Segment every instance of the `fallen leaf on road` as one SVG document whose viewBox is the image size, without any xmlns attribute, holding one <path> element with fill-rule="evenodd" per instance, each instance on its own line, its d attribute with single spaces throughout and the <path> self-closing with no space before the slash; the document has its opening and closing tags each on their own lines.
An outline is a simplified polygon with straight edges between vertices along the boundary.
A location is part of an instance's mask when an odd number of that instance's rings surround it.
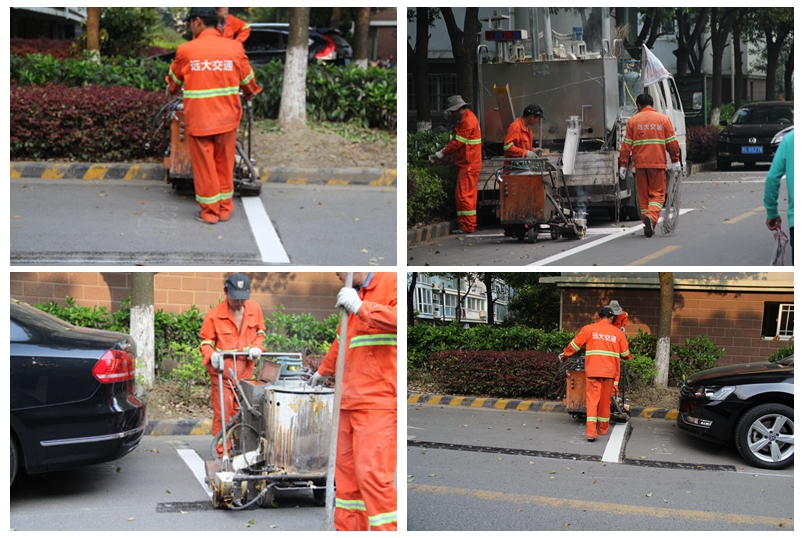
<svg viewBox="0 0 804 538">
<path fill-rule="evenodd" d="M 652 491 L 647 494 L 646 493 L 646 497 L 652 497 Z"/>
</svg>

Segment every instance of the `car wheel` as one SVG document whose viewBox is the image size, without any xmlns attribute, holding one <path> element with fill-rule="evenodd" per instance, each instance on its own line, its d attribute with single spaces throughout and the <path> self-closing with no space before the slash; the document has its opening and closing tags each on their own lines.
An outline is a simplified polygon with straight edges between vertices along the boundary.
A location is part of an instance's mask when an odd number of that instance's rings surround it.
<svg viewBox="0 0 804 538">
<path fill-rule="evenodd" d="M 742 457 L 752 465 L 757 467 L 769 469 L 782 469 L 794 463 L 794 412 L 792 408 L 783 404 L 769 403 L 759 405 L 748 410 L 740 419 L 737 424 L 735 436 L 735 444 Z"/>
<path fill-rule="evenodd" d="M 11 437 L 11 446 L 10 450 L 11 454 L 11 483 L 13 486 L 18 469 L 19 461 L 19 457 L 17 445 L 13 437 Z"/>
<path fill-rule="evenodd" d="M 720 171 L 729 171 L 732 163 L 729 160 L 717 159 L 717 169 Z"/>
</svg>

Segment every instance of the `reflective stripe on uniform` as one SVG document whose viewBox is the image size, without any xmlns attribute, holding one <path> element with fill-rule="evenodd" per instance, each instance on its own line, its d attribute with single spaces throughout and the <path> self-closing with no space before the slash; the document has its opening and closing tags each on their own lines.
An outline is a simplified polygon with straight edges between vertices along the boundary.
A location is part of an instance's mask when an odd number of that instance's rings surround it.
<svg viewBox="0 0 804 538">
<path fill-rule="evenodd" d="M 355 510 L 364 511 L 366 510 L 364 501 L 357 499 L 353 500 L 349 499 L 340 499 L 336 497 L 335 502 L 335 507 L 346 510 Z"/>
<path fill-rule="evenodd" d="M 676 135 L 665 139 L 648 139 L 632 141 L 628 139 L 625 139 L 624 142 L 636 146 L 659 145 L 663 146 L 677 140 Z"/>
<path fill-rule="evenodd" d="M 397 334 L 372 334 L 370 335 L 355 336 L 351 339 L 349 347 L 351 348 L 367 346 L 382 345 L 397 346 Z"/>
<path fill-rule="evenodd" d="M 196 194 L 196 201 L 200 203 L 207 204 L 213 204 L 233 197 L 233 190 L 225 193 L 220 193 L 216 195 L 209 197 L 203 197 Z"/>
<path fill-rule="evenodd" d="M 620 358 L 621 355 L 620 352 L 607 350 L 603 350 L 589 349 L 588 344 L 586 353 L 587 357 L 592 355 L 612 357 Z"/>
<path fill-rule="evenodd" d="M 230 86 L 232 87 L 213 88 L 202 90 L 189 90 L 185 89 L 183 95 L 185 99 L 203 99 L 221 97 L 235 95 L 239 95 L 239 86 Z M 251 75 L 253 78 L 253 73 Z"/>
<path fill-rule="evenodd" d="M 247 75 L 245 79 L 243 79 L 240 83 L 241 86 L 248 84 L 254 77 L 255 76 L 253 70 L 251 70 L 249 74 L 250 75 Z"/>
<path fill-rule="evenodd" d="M 476 210 L 469 210 L 465 211 L 457 211 L 457 215 L 460 216 L 476 215 Z"/>
<path fill-rule="evenodd" d="M 376 515 L 374 516 L 369 516 L 368 518 L 370 526 L 376 527 L 390 523 L 393 523 L 397 521 L 397 512 L 395 509 L 394 511 Z"/>
<path fill-rule="evenodd" d="M 479 139 L 470 139 L 457 135 L 456 134 L 455 139 L 468 145 L 474 145 L 481 144 L 483 140 Z"/>
<path fill-rule="evenodd" d="M 511 148 L 514 144 L 514 142 L 510 142 L 510 143 L 505 145 L 503 149 L 506 151 Z"/>
</svg>

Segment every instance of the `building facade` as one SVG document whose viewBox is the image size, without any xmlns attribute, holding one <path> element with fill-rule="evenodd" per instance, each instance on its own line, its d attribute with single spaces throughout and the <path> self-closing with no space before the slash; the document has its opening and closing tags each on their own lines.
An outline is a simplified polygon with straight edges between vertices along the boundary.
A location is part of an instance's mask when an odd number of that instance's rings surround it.
<svg viewBox="0 0 804 538">
<path fill-rule="evenodd" d="M 468 325 L 490 323 L 488 311 L 488 297 L 486 285 L 478 279 L 470 280 L 466 277 L 456 278 L 418 273 L 416 286 L 414 292 L 414 310 L 418 321 L 449 323 L 458 320 Z M 502 280 L 495 278 L 492 283 L 493 319 L 494 324 L 502 323 L 508 316 L 508 305 L 513 296 L 512 291 Z"/>
</svg>

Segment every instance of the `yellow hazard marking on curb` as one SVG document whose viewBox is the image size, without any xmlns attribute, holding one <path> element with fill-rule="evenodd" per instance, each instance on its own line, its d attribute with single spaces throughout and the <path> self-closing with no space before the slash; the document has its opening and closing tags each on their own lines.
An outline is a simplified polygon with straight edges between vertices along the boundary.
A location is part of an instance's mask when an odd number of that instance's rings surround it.
<svg viewBox="0 0 804 538">
<path fill-rule="evenodd" d="M 419 394 L 416 394 L 408 398 L 407 401 L 409 403 L 418 403 L 419 398 L 423 395 Z"/>
<path fill-rule="evenodd" d="M 299 179 L 289 179 L 285 182 L 288 184 L 305 185 L 309 182 L 306 178 L 301 178 Z"/>
<path fill-rule="evenodd" d="M 726 224 L 732 224 L 740 221 L 746 218 L 751 217 L 759 213 L 764 213 L 765 211 L 764 205 L 760 207 L 731 219 L 727 219 L 723 222 Z"/>
<path fill-rule="evenodd" d="M 438 404 L 440 401 L 441 397 L 439 396 L 433 396 L 426 402 L 429 404 Z"/>
<path fill-rule="evenodd" d="M 522 411 L 526 411 L 529 409 L 530 405 L 533 402 L 529 401 L 521 401 L 516 408 L 516 410 Z"/>
<path fill-rule="evenodd" d="M 10 177 L 13 178 L 20 178 L 23 172 L 14 168 L 13 164 L 11 165 L 10 166 Z"/>
<path fill-rule="evenodd" d="M 209 419 L 204 419 L 195 427 L 191 430 L 190 435 L 211 435 L 212 429 L 212 421 Z"/>
<path fill-rule="evenodd" d="M 495 502 L 505 502 L 513 504 L 524 504 L 604 513 L 608 516 L 613 515 L 635 516 L 730 524 L 735 525 L 756 525 L 794 530 L 794 518 L 771 517 L 743 514 L 682 509 L 662 508 L 548 497 L 448 487 L 408 483 L 408 493 L 426 493 L 478 499 Z"/>
<path fill-rule="evenodd" d="M 501 409 L 505 409 L 506 406 L 509 401 L 510 400 L 501 400 L 497 402 L 496 402 L 494 406 L 496 408 Z"/>
<path fill-rule="evenodd" d="M 658 408 L 645 408 L 639 415 L 639 417 L 644 418 L 652 418 L 654 413 L 660 409 Z"/>
<path fill-rule="evenodd" d="M 477 399 L 471 403 L 470 407 L 482 407 L 485 402 L 488 398 L 479 398 Z"/>
<path fill-rule="evenodd" d="M 464 398 L 465 397 L 454 397 L 449 403 L 450 406 L 455 406 L 459 405 L 463 402 Z"/>
<path fill-rule="evenodd" d="M 543 404 L 542 409 L 544 411 L 548 411 L 552 412 L 558 404 L 556 403 L 547 403 Z"/>
<path fill-rule="evenodd" d="M 384 170 L 380 177 L 376 180 L 368 182 L 370 186 L 390 186 L 394 184 L 396 180 L 397 174 L 396 170 Z"/>
<path fill-rule="evenodd" d="M 137 179 L 137 175 L 139 174 L 140 170 L 140 164 L 135 164 L 130 167 L 127 171 L 123 178 L 124 180 L 128 180 Z M 146 174 L 143 172 L 139 177 L 144 180 Z"/>
<path fill-rule="evenodd" d="M 652 254 L 635 261 L 629 264 L 627 264 L 631 266 L 636 265 L 641 265 L 645 263 L 653 260 L 665 255 L 681 247 L 677 245 L 675 246 L 669 246 L 656 252 Z"/>
<path fill-rule="evenodd" d="M 351 181 L 347 180 L 345 180 L 329 179 L 326 184 L 329 185 L 349 185 Z"/>
<path fill-rule="evenodd" d="M 677 420 L 678 410 L 670 410 L 665 417 L 666 420 Z"/>
<path fill-rule="evenodd" d="M 58 167 L 52 167 L 44 170 L 42 174 L 42 179 L 59 179 L 64 178 L 65 172 Z"/>
<path fill-rule="evenodd" d="M 104 180 L 105 176 L 109 169 L 107 166 L 93 165 L 86 172 L 83 177 L 84 180 Z"/>
</svg>

